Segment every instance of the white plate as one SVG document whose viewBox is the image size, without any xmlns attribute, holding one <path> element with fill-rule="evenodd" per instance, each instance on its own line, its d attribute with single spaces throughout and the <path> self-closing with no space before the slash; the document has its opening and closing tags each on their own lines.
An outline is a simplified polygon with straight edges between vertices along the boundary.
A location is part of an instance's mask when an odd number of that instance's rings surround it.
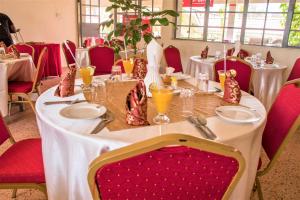
<svg viewBox="0 0 300 200">
<path fill-rule="evenodd" d="M 175 76 L 177 80 L 183 80 L 191 78 L 191 76 L 186 74 L 180 73 L 173 73 L 172 76 Z"/>
<path fill-rule="evenodd" d="M 254 110 L 241 106 L 219 106 L 221 107 L 217 107 L 215 111 L 218 116 L 219 116 L 223 119 L 231 122 L 240 123 L 250 123 L 259 121 L 261 118 L 261 116 Z"/>
<path fill-rule="evenodd" d="M 94 119 L 99 117 L 106 113 L 107 109 L 103 106 L 100 106 L 96 104 L 82 103 L 78 103 L 64 108 L 60 111 L 60 115 L 67 118 L 74 119 Z"/>
</svg>

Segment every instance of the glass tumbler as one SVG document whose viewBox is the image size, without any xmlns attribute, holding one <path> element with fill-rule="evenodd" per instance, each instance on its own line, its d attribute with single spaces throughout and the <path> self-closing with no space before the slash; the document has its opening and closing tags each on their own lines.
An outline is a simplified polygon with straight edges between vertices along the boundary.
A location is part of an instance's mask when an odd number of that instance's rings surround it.
<svg viewBox="0 0 300 200">
<path fill-rule="evenodd" d="M 207 93 L 208 91 L 209 77 L 208 73 L 199 73 L 198 77 L 197 86 L 198 86 L 198 90 L 201 92 Z"/>
<path fill-rule="evenodd" d="M 193 89 L 185 88 L 181 90 L 180 95 L 181 100 L 182 104 L 182 116 L 184 117 L 188 117 L 193 115 L 194 104 L 194 100 L 193 95 L 194 97 L 194 91 Z"/>
</svg>

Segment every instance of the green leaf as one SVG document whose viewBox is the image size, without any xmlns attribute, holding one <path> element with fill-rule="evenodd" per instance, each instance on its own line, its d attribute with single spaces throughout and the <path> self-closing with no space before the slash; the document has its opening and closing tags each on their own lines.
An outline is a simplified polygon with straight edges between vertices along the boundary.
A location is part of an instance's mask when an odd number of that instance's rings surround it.
<svg viewBox="0 0 300 200">
<path fill-rule="evenodd" d="M 168 26 L 169 24 L 169 20 L 166 18 L 159 18 L 158 20 L 160 24 L 164 26 Z"/>
<path fill-rule="evenodd" d="M 141 26 L 141 30 L 144 31 L 148 29 L 149 28 L 149 24 L 144 24 Z"/>
<path fill-rule="evenodd" d="M 135 25 L 141 25 L 142 21 L 142 19 L 141 18 L 137 18 L 135 21 Z"/>
<path fill-rule="evenodd" d="M 110 42 L 112 36 L 114 33 L 114 31 L 112 31 L 108 34 L 107 38 Z"/>
<path fill-rule="evenodd" d="M 156 18 L 152 18 L 151 20 L 150 18 L 150 23 L 153 27 L 156 23 L 157 19 Z"/>
<path fill-rule="evenodd" d="M 143 37 L 146 43 L 149 44 L 151 41 L 153 37 L 153 35 L 149 33 L 147 35 L 146 33 Z"/>
</svg>

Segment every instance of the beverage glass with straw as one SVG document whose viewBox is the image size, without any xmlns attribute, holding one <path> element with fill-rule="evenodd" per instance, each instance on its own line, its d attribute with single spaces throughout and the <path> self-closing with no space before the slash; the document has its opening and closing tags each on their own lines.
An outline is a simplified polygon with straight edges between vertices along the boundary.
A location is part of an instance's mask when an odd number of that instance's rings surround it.
<svg viewBox="0 0 300 200">
<path fill-rule="evenodd" d="M 82 79 L 84 85 L 87 86 L 91 84 L 93 76 L 95 71 L 95 67 L 93 66 L 82 66 L 84 67 L 80 67 L 79 70 L 80 75 Z"/>
<path fill-rule="evenodd" d="M 126 59 L 121 62 L 123 62 L 123 66 L 128 79 L 132 78 L 131 77 L 131 76 L 133 69 L 134 65 L 134 61 L 133 58 L 128 59 L 130 58 L 128 58 L 127 47 L 125 39 L 124 38 L 124 43 L 125 55 Z"/>
</svg>

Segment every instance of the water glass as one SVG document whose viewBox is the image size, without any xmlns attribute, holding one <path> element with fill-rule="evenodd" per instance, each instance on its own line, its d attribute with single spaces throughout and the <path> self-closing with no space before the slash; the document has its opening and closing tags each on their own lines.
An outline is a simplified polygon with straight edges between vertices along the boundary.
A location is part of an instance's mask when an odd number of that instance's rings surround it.
<svg viewBox="0 0 300 200">
<path fill-rule="evenodd" d="M 105 103 L 106 97 L 106 85 L 104 81 L 102 79 L 98 78 L 94 80 L 92 84 L 92 102 L 96 104 L 100 104 L 103 105 Z"/>
<path fill-rule="evenodd" d="M 193 114 L 194 105 L 194 101 L 193 97 L 194 95 L 194 91 L 193 89 L 185 88 L 181 90 L 180 95 L 181 100 L 182 104 L 182 116 L 185 117 L 192 116 Z"/>
<path fill-rule="evenodd" d="M 200 92 L 208 92 L 209 77 L 208 73 L 199 73 L 198 77 L 197 86 Z"/>
<path fill-rule="evenodd" d="M 122 73 L 121 66 L 119 66 L 115 65 L 117 66 L 112 66 L 111 75 L 110 79 L 114 81 L 121 81 L 122 79 Z"/>
</svg>

